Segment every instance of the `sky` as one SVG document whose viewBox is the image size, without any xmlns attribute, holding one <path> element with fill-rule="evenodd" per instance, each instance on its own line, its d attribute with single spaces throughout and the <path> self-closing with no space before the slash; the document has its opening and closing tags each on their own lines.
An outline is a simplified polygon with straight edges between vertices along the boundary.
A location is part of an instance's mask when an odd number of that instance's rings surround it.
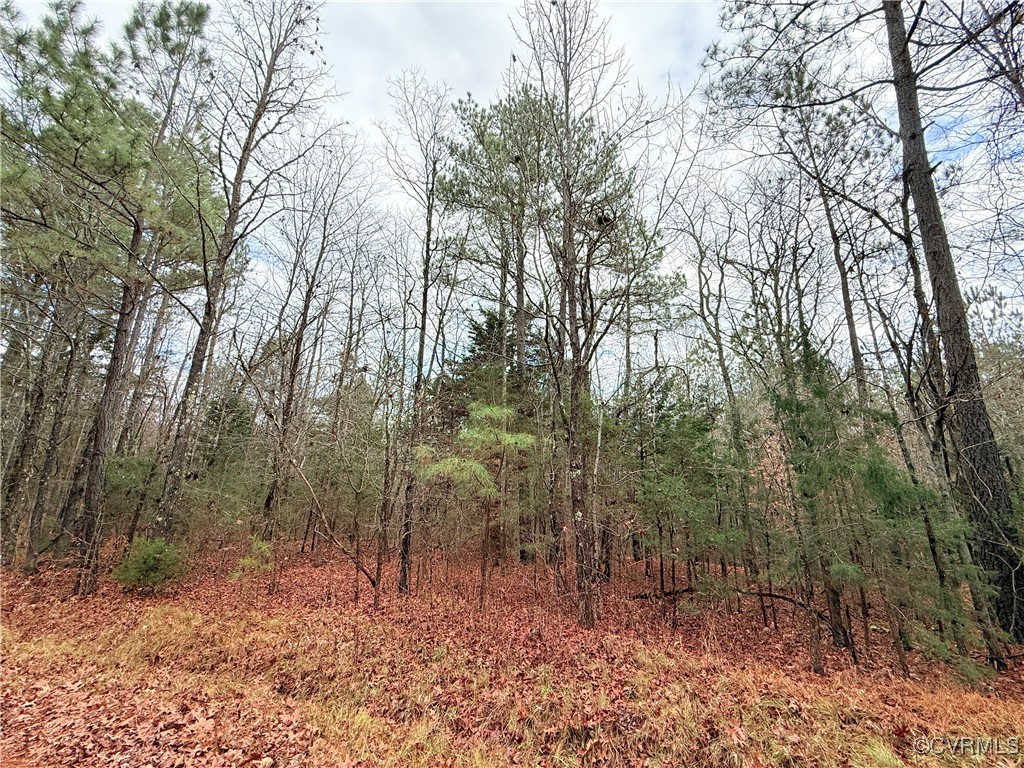
<svg viewBox="0 0 1024 768">
<path fill-rule="evenodd" d="M 387 78 L 417 66 L 429 80 L 447 82 L 455 99 L 469 92 L 483 104 L 500 95 L 503 74 L 517 45 L 512 20 L 518 21 L 519 2 L 505 0 L 336 0 L 327 2 L 321 14 L 325 55 L 337 91 L 343 95 L 333 111 L 368 134 L 391 113 L 385 90 Z M 599 13 L 608 18 L 613 45 L 624 49 L 633 76 L 651 97 L 663 96 L 670 81 L 687 89 L 695 79 L 704 50 L 717 36 L 718 0 L 599 0 Z M 129 14 L 133 3 L 120 0 L 85 0 L 86 13 L 97 18 L 106 34 L 115 34 Z M 31 21 L 43 13 L 46 3 L 17 0 L 16 5 Z"/>
<path fill-rule="evenodd" d="M 391 104 L 386 92 L 387 80 L 410 68 L 419 68 L 428 80 L 449 85 L 453 101 L 470 93 L 483 105 L 502 96 L 503 78 L 515 51 L 521 62 L 525 59 L 512 24 L 519 21 L 520 0 L 328 0 L 320 14 L 324 55 L 330 71 L 330 88 L 343 95 L 329 111 L 372 141 L 378 134 L 378 124 L 391 118 Z M 612 47 L 623 49 L 633 79 L 654 101 L 664 97 L 670 84 L 688 91 L 696 79 L 705 48 L 717 38 L 719 0 L 598 0 L 598 14 L 608 19 Z M 85 13 L 100 21 L 102 35 L 116 37 L 135 3 L 124 0 L 85 0 Z M 32 22 L 45 12 L 45 0 L 15 0 L 15 5 Z M 269 284 L 274 278 L 262 269 L 260 281 Z"/>
</svg>

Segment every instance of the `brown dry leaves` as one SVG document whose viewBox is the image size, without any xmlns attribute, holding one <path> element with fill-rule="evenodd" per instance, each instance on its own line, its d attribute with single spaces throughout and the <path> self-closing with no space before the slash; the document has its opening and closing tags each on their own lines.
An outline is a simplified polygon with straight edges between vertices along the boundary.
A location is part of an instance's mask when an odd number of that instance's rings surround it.
<svg viewBox="0 0 1024 768">
<path fill-rule="evenodd" d="M 387 765 L 603 765 L 872 766 L 890 758 L 911 765 L 950 764 L 914 754 L 915 736 L 966 735 L 1010 736 L 1024 732 L 1020 671 L 1002 676 L 983 693 L 967 690 L 944 668 L 915 659 L 913 681 L 896 680 L 885 648 L 870 648 L 862 668 L 853 668 L 843 651 L 829 650 L 825 679 L 808 673 L 799 624 L 783 621 L 780 633 L 764 630 L 753 604 L 741 614 L 679 613 L 671 629 L 663 606 L 625 599 L 638 585 L 627 580 L 604 592 L 604 619 L 598 631 L 584 632 L 573 626 L 571 608 L 553 597 L 542 568 L 512 568 L 493 573 L 489 609 L 482 614 L 473 609 L 473 573 L 432 564 L 414 598 L 387 597 L 380 611 L 372 612 L 365 583 L 358 606 L 352 600 L 352 566 L 292 558 L 272 596 L 225 579 L 231 552 L 204 565 L 204 573 L 162 598 L 131 597 L 109 582 L 90 600 L 68 599 L 70 574 L 53 569 L 29 580 L 4 572 L 3 756 L 5 766 L 249 766 L 253 767 Z"/>
</svg>

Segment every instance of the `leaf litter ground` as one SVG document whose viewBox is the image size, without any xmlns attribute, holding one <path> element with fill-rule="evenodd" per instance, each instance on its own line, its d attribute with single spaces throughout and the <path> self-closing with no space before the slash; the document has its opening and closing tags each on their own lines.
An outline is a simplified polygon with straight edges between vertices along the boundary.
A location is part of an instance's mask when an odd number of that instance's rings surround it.
<svg viewBox="0 0 1024 768">
<path fill-rule="evenodd" d="M 486 611 L 476 610 L 477 566 L 424 563 L 412 597 L 397 597 L 386 584 L 377 611 L 365 583 L 356 602 L 352 565 L 326 555 L 292 557 L 272 576 L 242 584 L 227 577 L 240 553 L 227 548 L 195 569 L 192 577 L 159 597 L 128 594 L 107 578 L 90 599 L 69 598 L 72 573 L 53 567 L 29 579 L 3 572 L 3 713 L 0 764 L 14 768 L 129 766 L 250 766 L 255 767 L 584 765 L 603 766 L 784 766 L 1021 765 L 1008 740 L 1024 735 L 1024 676 L 1019 668 L 969 686 L 947 666 L 911 653 L 911 679 L 901 679 L 893 666 L 890 637 L 882 626 L 855 668 L 844 650 L 830 648 L 825 654 L 826 676 L 809 673 L 802 618 L 779 606 L 779 630 L 763 628 L 760 611 L 752 598 L 728 615 L 711 599 L 688 595 L 676 603 L 629 599 L 650 586 L 638 571 L 603 588 L 601 625 L 591 632 L 576 628 L 569 601 L 555 596 L 545 566 L 507 567 L 491 571 Z M 945 737 L 993 738 L 983 756 L 942 746 Z M 926 755 L 917 752 L 923 737 L 933 745 Z"/>
</svg>

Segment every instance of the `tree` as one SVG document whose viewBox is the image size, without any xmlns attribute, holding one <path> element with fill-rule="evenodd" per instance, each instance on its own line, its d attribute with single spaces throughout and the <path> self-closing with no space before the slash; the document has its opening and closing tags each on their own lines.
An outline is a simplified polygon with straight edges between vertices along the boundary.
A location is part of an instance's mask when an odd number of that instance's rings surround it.
<svg viewBox="0 0 1024 768">
<path fill-rule="evenodd" d="M 945 105 L 1004 75 L 995 72 L 979 73 L 976 67 L 953 72 L 947 65 L 970 45 L 971 35 L 949 36 L 920 6 L 912 26 L 924 57 L 915 71 L 900 2 L 884 2 L 878 5 L 857 4 L 841 14 L 825 4 L 783 8 L 760 2 L 741 2 L 730 7 L 729 26 L 741 35 L 738 45 L 712 50 L 712 59 L 721 65 L 722 90 L 741 111 L 744 124 L 753 125 L 777 111 L 833 109 L 842 104 L 902 141 L 903 177 L 907 189 L 906 218 L 913 216 L 918 226 L 901 235 L 900 217 L 881 213 L 878 196 L 852 194 L 844 198 L 904 243 L 910 262 L 918 241 L 924 250 L 935 313 L 930 312 L 924 286 L 915 286 L 919 320 L 926 327 L 934 321 L 936 348 L 941 351 L 945 391 L 938 406 L 945 417 L 942 427 L 951 445 L 951 473 L 959 490 L 959 502 L 977 531 L 972 543 L 984 568 L 993 568 L 1000 624 L 1013 635 L 1019 632 L 1019 589 L 1014 581 L 1020 569 L 1020 546 L 999 455 L 986 411 L 950 241 L 946 233 L 925 141 L 920 102 L 921 93 L 931 94 L 936 115 L 944 105 L 934 94 L 946 94 Z M 835 65 L 830 57 L 840 46 L 865 39 L 882 22 L 888 44 L 889 70 L 878 78 L 875 73 Z M 869 98 L 882 99 L 887 85 L 894 84 L 900 131 L 886 127 Z M 942 72 L 950 76 L 953 84 L 932 87 L 921 79 Z M 814 86 L 799 94 L 784 85 L 809 76 Z"/>
<path fill-rule="evenodd" d="M 611 112 L 613 95 L 624 83 L 625 71 L 622 56 L 609 53 L 606 22 L 600 22 L 592 1 L 552 4 L 531 1 L 524 7 L 521 39 L 533 55 L 530 73 L 537 85 L 539 108 L 536 117 L 548 138 L 542 152 L 552 196 L 538 201 L 538 219 L 552 274 L 544 276 L 545 341 L 564 444 L 569 496 L 569 519 L 574 538 L 578 618 L 581 626 L 592 627 L 597 619 L 597 528 L 593 476 L 595 464 L 591 382 L 591 370 L 600 346 L 624 308 L 624 287 L 633 275 L 652 270 L 661 254 L 655 249 L 639 249 L 646 259 L 631 259 L 642 239 L 643 226 L 632 204 L 633 180 L 622 159 L 626 144 L 651 118 L 640 99 L 617 103 L 625 116 L 616 122 L 602 120 L 602 109 Z"/>
<path fill-rule="evenodd" d="M 420 467 L 418 471 L 423 482 L 432 483 L 444 479 L 454 485 L 457 492 L 480 502 L 483 512 L 480 563 L 480 580 L 478 607 L 483 610 L 485 603 L 488 564 L 490 557 L 491 526 L 496 510 L 500 520 L 500 509 L 507 501 L 506 475 L 514 459 L 533 448 L 535 440 L 533 435 L 508 431 L 508 424 L 515 412 L 510 408 L 473 402 L 469 406 L 468 420 L 455 439 L 464 452 L 437 459 L 429 448 L 420 448 L 419 453 Z"/>
<path fill-rule="evenodd" d="M 117 49 L 107 56 L 95 46 L 96 26 L 82 21 L 80 4 L 56 5 L 40 30 L 25 33 L 11 26 L 5 40 L 22 46 L 5 52 L 17 73 L 17 92 L 23 106 L 20 120 L 5 121 L 7 137 L 29 151 L 25 170 L 33 166 L 38 176 L 23 175 L 30 204 L 42 189 L 36 185 L 44 179 L 70 189 L 89 207 L 70 213 L 81 221 L 92 233 L 85 241 L 65 238 L 64 248 L 76 250 L 103 243 L 102 263 L 117 287 L 111 301 L 113 332 L 105 374 L 82 460 L 83 508 L 75 530 L 81 568 L 75 591 L 88 595 L 95 587 L 98 547 L 102 529 L 103 482 L 108 452 L 112 447 L 130 361 L 132 329 L 140 315 L 145 251 L 157 252 L 157 244 L 143 245 L 152 231 L 162 227 L 173 232 L 158 190 L 170 181 L 154 158 L 165 142 L 173 103 L 162 104 L 154 117 L 138 99 L 121 99 L 119 77 L 124 60 Z M 43 205 L 18 212 L 10 208 L 11 220 L 42 232 L 54 232 Z M 200 36 L 206 13 L 193 8 L 185 24 L 185 38 Z M 36 517 L 30 517 L 30 530 L 36 525 Z"/>
<path fill-rule="evenodd" d="M 448 156 L 447 143 L 452 126 L 447 89 L 429 84 L 420 72 L 408 72 L 389 84 L 398 130 L 394 134 L 383 128 L 386 161 L 399 185 L 414 204 L 420 220 L 414 231 L 420 245 L 417 265 L 418 293 L 415 309 L 416 340 L 413 373 L 411 420 L 408 440 L 410 446 L 418 445 L 422 437 L 426 415 L 425 386 L 431 371 L 436 350 L 437 337 L 433 333 L 433 349 L 428 359 L 428 326 L 430 322 L 430 303 L 435 287 L 451 265 L 439 263 L 445 254 L 439 247 L 438 222 L 441 214 L 438 188 Z M 408 595 L 416 485 L 415 468 L 410 464 L 406 472 L 399 542 L 399 576 L 397 586 L 399 593 Z"/>
<path fill-rule="evenodd" d="M 322 133 L 290 142 L 285 137 L 303 126 L 327 97 L 321 90 L 322 71 L 317 62 L 319 4 L 287 2 L 283 0 L 226 3 L 217 26 L 212 50 L 222 75 L 214 80 L 208 96 L 207 138 L 192 149 L 195 167 L 215 167 L 217 188 L 225 202 L 224 216 L 212 220 L 203 215 L 203 285 L 205 300 L 182 394 L 176 410 L 173 440 L 167 460 L 163 493 L 158 504 L 158 532 L 165 535 L 174 534 L 181 523 L 178 496 L 190 441 L 194 409 L 222 310 L 228 267 L 241 242 L 277 212 L 280 201 L 274 196 L 279 181 L 311 148 L 320 144 Z"/>
<path fill-rule="evenodd" d="M 310 360 L 324 335 L 323 324 L 336 303 L 342 250 L 361 220 L 367 200 L 365 191 L 359 189 L 358 154 L 348 138 L 338 131 L 327 134 L 332 146 L 314 149 L 295 165 L 288 188 L 281 196 L 287 203 L 271 228 L 264 247 L 274 256 L 285 279 L 264 364 L 277 369 L 266 403 L 274 432 L 271 473 L 259 523 L 261 539 L 270 541 L 275 531 L 277 507 L 288 492 L 291 462 L 298 458 L 296 429 L 304 397 L 309 397 L 302 380 L 315 362 Z"/>
<path fill-rule="evenodd" d="M 1001 627 L 1018 642 L 1024 642 L 1024 592 L 1019 584 L 1024 572 L 1020 536 L 1015 526 L 1013 506 L 985 402 L 967 314 L 932 175 L 919 104 L 914 69 L 900 0 L 886 0 L 883 4 L 899 115 L 905 177 L 910 190 L 934 298 L 939 336 L 943 345 L 948 403 L 952 411 L 956 449 L 958 482 L 969 519 L 975 527 L 975 547 L 980 565 L 991 573 L 997 590 L 993 605 Z"/>
</svg>

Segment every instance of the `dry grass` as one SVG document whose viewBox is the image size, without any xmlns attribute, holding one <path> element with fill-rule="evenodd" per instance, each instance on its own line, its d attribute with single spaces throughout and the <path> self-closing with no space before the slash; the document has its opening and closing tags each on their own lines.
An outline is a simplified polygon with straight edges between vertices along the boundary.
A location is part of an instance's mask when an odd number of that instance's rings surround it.
<svg viewBox="0 0 1024 768">
<path fill-rule="evenodd" d="M 765 633 L 753 612 L 701 622 L 699 614 L 674 631 L 663 624 L 659 608 L 608 593 L 602 627 L 589 633 L 576 629 L 556 598 L 537 602 L 531 569 L 495 573 L 492 606 L 482 614 L 472 609 L 472 575 L 452 575 L 405 601 L 390 597 L 377 613 L 350 600 L 351 570 L 340 563 L 296 563 L 284 569 L 276 595 L 255 602 L 222 577 L 198 579 L 159 599 L 126 596 L 110 583 L 88 601 L 57 598 L 64 574 L 49 572 L 28 583 L 4 573 L 4 757 L 30 765 L 474 766 L 535 765 L 821 767 L 1014 765 L 1013 758 L 989 754 L 979 761 L 945 754 L 917 755 L 915 737 L 987 736 L 1005 739 L 1024 734 L 1024 707 L 1018 679 L 1008 675 L 984 691 L 970 690 L 947 670 L 915 661 L 918 680 L 894 680 L 882 658 L 853 669 L 837 651 L 828 657 L 830 674 L 822 678 L 805 671 L 798 635 Z"/>
</svg>

